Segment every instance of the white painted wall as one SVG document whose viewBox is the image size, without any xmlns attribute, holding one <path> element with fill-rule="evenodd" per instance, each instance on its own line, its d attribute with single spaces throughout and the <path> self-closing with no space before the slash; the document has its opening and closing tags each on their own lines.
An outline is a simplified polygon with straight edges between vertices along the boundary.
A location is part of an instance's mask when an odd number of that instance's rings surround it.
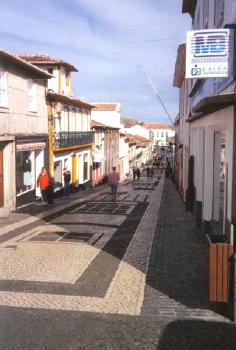
<svg viewBox="0 0 236 350">
<path fill-rule="evenodd" d="M 121 128 L 122 126 L 120 122 L 120 112 L 118 111 L 106 111 L 92 110 L 91 113 L 91 118 L 95 121 L 96 121 L 105 125 L 111 126 L 117 128 Z"/>
<path fill-rule="evenodd" d="M 134 125 L 136 126 L 133 126 L 129 128 L 125 128 L 124 130 L 128 133 L 132 135 L 137 135 L 143 137 L 147 139 L 149 139 L 149 130 L 139 125 Z"/>
<path fill-rule="evenodd" d="M 197 157 L 197 180 L 196 185 L 198 198 L 200 198 L 201 188 L 201 170 L 204 169 L 203 180 L 203 218 L 206 220 L 211 220 L 212 216 L 213 188 L 213 172 L 214 166 L 213 162 L 214 140 L 214 132 L 219 131 L 225 131 L 226 147 L 225 161 L 228 165 L 228 200 L 227 204 L 228 210 L 227 216 L 230 221 L 231 217 L 232 193 L 232 181 L 234 174 L 232 174 L 233 145 L 233 122 L 234 114 L 233 107 L 229 107 L 210 114 L 192 123 L 191 124 L 191 129 L 195 129 L 195 133 L 199 133 L 199 149 L 196 153 Z M 200 145 L 202 136 L 200 134 L 204 130 L 205 137 L 205 150 L 204 148 L 205 155 L 203 157 L 197 152 L 201 152 L 202 146 Z"/>
</svg>

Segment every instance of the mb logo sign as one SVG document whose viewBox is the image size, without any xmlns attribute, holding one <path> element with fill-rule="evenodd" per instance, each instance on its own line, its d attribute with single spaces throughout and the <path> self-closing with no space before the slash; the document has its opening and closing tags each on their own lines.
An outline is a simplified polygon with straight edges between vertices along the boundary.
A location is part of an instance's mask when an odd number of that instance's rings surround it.
<svg viewBox="0 0 236 350">
<path fill-rule="evenodd" d="M 207 30 L 191 31 L 187 32 L 186 57 L 186 78 L 209 78 L 228 77 L 229 73 L 230 63 L 232 59 L 232 53 L 231 30 L 227 29 L 218 29 L 214 30 Z"/>
</svg>

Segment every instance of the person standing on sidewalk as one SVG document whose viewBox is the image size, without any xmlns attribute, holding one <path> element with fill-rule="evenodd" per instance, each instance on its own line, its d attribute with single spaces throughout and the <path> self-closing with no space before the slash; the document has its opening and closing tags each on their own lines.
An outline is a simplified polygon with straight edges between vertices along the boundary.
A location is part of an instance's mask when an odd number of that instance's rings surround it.
<svg viewBox="0 0 236 350">
<path fill-rule="evenodd" d="M 116 200 L 117 191 L 117 187 L 120 179 L 120 175 L 119 174 L 116 170 L 116 167 L 113 167 L 112 169 L 113 171 L 109 174 L 108 178 L 108 182 L 111 187 L 111 193 L 113 202 L 114 201 Z"/>
<path fill-rule="evenodd" d="M 65 198 L 66 197 L 68 197 L 70 193 L 70 188 L 71 174 L 70 170 L 69 170 L 65 168 L 63 170 L 64 183 L 64 187 L 63 189 Z"/>
<path fill-rule="evenodd" d="M 50 179 L 50 177 L 45 167 L 43 167 L 40 174 L 39 175 L 37 181 L 37 187 L 39 187 L 41 192 L 42 198 L 44 202 L 44 203 L 48 205 L 48 191 Z"/>
<path fill-rule="evenodd" d="M 141 173 L 139 168 L 137 168 L 136 171 L 137 178 L 139 181 Z"/>
</svg>

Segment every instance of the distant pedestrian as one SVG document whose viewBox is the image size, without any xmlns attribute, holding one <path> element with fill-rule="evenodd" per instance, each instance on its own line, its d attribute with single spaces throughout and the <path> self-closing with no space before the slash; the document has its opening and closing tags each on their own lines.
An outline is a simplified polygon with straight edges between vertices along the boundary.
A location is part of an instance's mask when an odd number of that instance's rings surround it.
<svg viewBox="0 0 236 350">
<path fill-rule="evenodd" d="M 147 172 L 147 176 L 149 179 L 150 175 L 150 167 L 148 166 L 146 170 Z"/>
<path fill-rule="evenodd" d="M 136 169 L 137 168 L 133 167 L 133 180 L 137 179 L 136 178 Z"/>
<path fill-rule="evenodd" d="M 137 168 L 136 171 L 137 178 L 139 181 L 141 173 L 139 168 Z"/>
<path fill-rule="evenodd" d="M 48 191 L 49 187 L 50 177 L 45 167 L 43 167 L 38 177 L 37 182 L 37 187 L 39 187 L 41 192 L 42 198 L 44 202 L 44 203 L 48 205 Z"/>
<path fill-rule="evenodd" d="M 171 165 L 169 161 L 167 161 L 166 169 L 165 170 L 165 174 L 168 179 L 169 175 L 172 175 L 172 170 Z"/>
<path fill-rule="evenodd" d="M 63 169 L 64 184 L 64 188 L 63 189 L 65 198 L 66 197 L 68 197 L 70 193 L 70 186 L 71 178 L 71 174 L 70 170 L 69 170 L 66 168 Z"/>
<path fill-rule="evenodd" d="M 116 167 L 113 167 L 111 172 L 108 177 L 108 182 L 111 187 L 111 193 L 113 202 L 114 201 L 116 200 L 117 190 L 118 184 L 120 180 L 120 176 L 118 172 L 116 171 Z"/>
<path fill-rule="evenodd" d="M 154 174 L 154 167 L 151 167 L 150 172 L 151 178 L 153 178 Z"/>
</svg>

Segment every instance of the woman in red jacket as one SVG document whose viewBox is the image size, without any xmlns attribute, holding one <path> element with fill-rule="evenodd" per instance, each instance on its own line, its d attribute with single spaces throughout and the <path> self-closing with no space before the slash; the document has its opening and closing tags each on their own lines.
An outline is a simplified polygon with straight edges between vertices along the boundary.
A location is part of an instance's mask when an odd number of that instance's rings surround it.
<svg viewBox="0 0 236 350">
<path fill-rule="evenodd" d="M 49 173 L 48 175 L 47 171 L 45 167 L 43 167 L 40 174 L 39 175 L 37 181 L 37 187 L 39 187 L 41 191 L 41 193 L 43 200 L 47 205 L 48 203 L 48 192 L 50 180 Z"/>
</svg>

